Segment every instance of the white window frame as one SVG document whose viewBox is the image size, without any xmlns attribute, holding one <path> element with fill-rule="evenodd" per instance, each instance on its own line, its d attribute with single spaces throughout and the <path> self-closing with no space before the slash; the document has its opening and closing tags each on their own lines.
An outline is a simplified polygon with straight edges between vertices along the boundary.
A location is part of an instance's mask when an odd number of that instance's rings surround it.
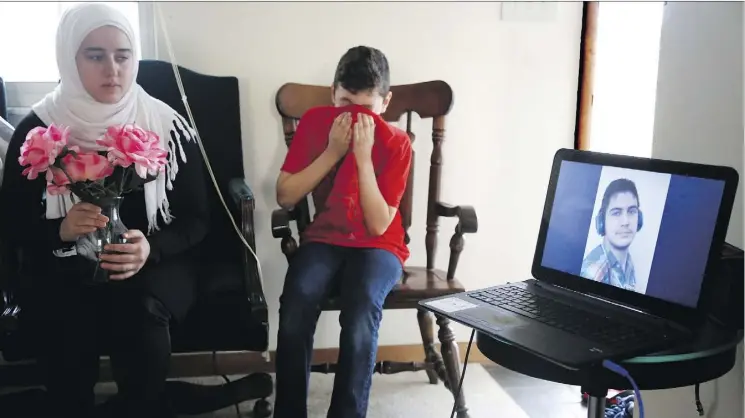
<svg viewBox="0 0 745 418">
<path fill-rule="evenodd" d="M 10 82 L 6 81 L 7 101 L 9 119 L 17 119 L 26 115 L 32 105 L 40 100 L 47 94 L 55 88 L 58 82 Z M 141 56 L 142 59 L 157 59 L 157 40 L 154 7 L 153 2 L 138 2 L 139 26 L 140 30 Z"/>
</svg>

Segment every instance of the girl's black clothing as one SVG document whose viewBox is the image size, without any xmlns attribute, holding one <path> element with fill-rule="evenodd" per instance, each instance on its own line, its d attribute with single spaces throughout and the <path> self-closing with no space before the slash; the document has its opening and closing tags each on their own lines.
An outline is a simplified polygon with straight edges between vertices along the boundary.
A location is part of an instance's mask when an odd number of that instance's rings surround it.
<svg viewBox="0 0 745 418">
<path fill-rule="evenodd" d="M 7 207 L 1 213 L 8 224 L 10 236 L 21 240 L 25 248 L 32 249 L 35 257 L 42 256 L 53 257 L 48 249 L 54 250 L 67 246 L 59 239 L 59 229 L 62 219 L 44 220 L 45 212 L 42 197 L 46 184 L 45 179 L 41 176 L 32 182 L 22 175 L 23 168 L 18 162 L 20 149 L 28 132 L 33 128 L 46 125 L 33 113 L 29 113 L 17 126 L 8 148 L 2 189 L 0 189 L 1 205 Z M 182 143 L 188 161 L 179 165 L 179 172 L 173 183 L 173 189 L 167 192 L 174 219 L 166 226 L 159 214 L 158 221 L 161 230 L 148 237 L 151 249 L 150 257 L 152 261 L 158 261 L 162 258 L 183 253 L 193 247 L 205 237 L 208 228 L 209 212 L 201 155 L 197 144 L 193 141 Z M 145 205 L 144 192 L 141 190 L 125 196 L 120 208 L 121 217 L 128 229 L 139 229 L 147 234 L 148 226 Z M 47 237 L 43 241 L 38 238 Z"/>
<path fill-rule="evenodd" d="M 171 224 L 166 225 L 159 213 L 158 224 L 160 230 L 147 237 L 150 247 L 150 256 L 144 267 L 130 279 L 101 286 L 90 286 L 83 284 L 91 273 L 90 262 L 78 256 L 63 258 L 56 257 L 52 252 L 71 245 L 60 240 L 59 230 L 62 219 L 46 220 L 43 198 L 46 182 L 43 176 L 32 181 L 25 178 L 18 160 L 21 147 L 29 130 L 45 124 L 32 112 L 18 126 L 10 142 L 0 197 L 0 232 L 11 248 L 22 249 L 22 323 L 33 328 L 40 362 L 45 366 L 47 387 L 56 413 L 66 416 L 84 417 L 91 414 L 93 403 L 93 389 L 98 377 L 99 353 L 109 351 L 119 391 L 130 407 L 129 417 L 159 416 L 155 406 L 159 400 L 167 374 L 171 350 L 169 328 L 170 322 L 183 320 L 195 298 L 196 276 L 195 246 L 206 237 L 209 225 L 209 210 L 201 154 L 195 141 L 182 143 L 187 162 L 181 164 L 172 189 L 167 192 L 173 217 Z M 121 218 L 128 229 L 148 230 L 144 192 L 140 189 L 125 196 L 120 207 Z M 111 347 L 101 347 L 101 340 L 111 341 Z M 102 333 L 109 334 L 109 338 L 100 338 Z"/>
</svg>

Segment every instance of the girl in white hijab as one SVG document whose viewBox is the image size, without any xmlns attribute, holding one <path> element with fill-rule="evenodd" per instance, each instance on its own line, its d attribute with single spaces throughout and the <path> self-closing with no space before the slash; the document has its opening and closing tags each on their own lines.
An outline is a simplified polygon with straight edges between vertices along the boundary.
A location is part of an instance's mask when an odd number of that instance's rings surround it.
<svg viewBox="0 0 745 418">
<path fill-rule="evenodd" d="M 137 55 L 137 45 L 131 25 L 120 12 L 104 4 L 87 4 L 70 9 L 62 18 L 57 35 L 56 52 L 61 81 L 56 89 L 33 107 L 33 111 L 47 125 L 53 124 L 71 127 L 71 144 L 90 150 L 100 149 L 96 142 L 109 126 L 133 123 L 144 129 L 155 132 L 161 139 L 163 148 L 171 151 L 166 174 L 161 174 L 156 181 L 145 185 L 147 215 L 149 222 L 149 233 L 158 228 L 157 217 L 159 209 L 166 223 L 172 221 L 165 189 L 170 189 L 178 171 L 177 153 L 185 160 L 179 136 L 184 131 L 186 141 L 193 139 L 191 130 L 185 120 L 173 109 L 159 100 L 152 97 L 134 82 L 138 74 Z M 90 81 L 87 87 L 79 73 L 78 50 L 85 37 L 93 30 L 103 26 L 109 26 L 120 30 L 130 41 L 131 78 L 127 80 L 116 79 L 113 73 L 108 81 L 105 76 Z M 72 204 L 71 198 L 67 195 L 49 199 L 47 203 L 47 219 L 53 219 L 65 216 Z M 176 142 L 171 137 L 170 132 L 177 134 Z M 174 124 L 180 129 L 175 131 Z"/>
<path fill-rule="evenodd" d="M 76 5 L 63 14 L 58 28 L 56 52 L 61 81 L 55 90 L 34 106 L 32 111 L 16 128 L 9 146 L 0 198 L 0 238 L 21 253 L 21 280 L 31 288 L 23 313 L 38 323 L 34 346 L 40 347 L 39 359 L 45 367 L 52 415 L 88 417 L 93 415 L 93 388 L 97 380 L 99 349 L 96 324 L 111 332 L 109 353 L 123 404 L 117 407 L 118 416 L 163 418 L 172 415 L 162 403 L 170 355 L 169 323 L 183 319 L 195 298 L 198 246 L 208 232 L 209 212 L 201 154 L 188 124 L 174 109 L 147 94 L 136 82 L 138 70 L 137 43 L 128 21 L 120 12 L 102 3 Z M 71 251 L 77 238 L 107 224 L 99 208 L 87 203 L 73 203 L 68 196 L 44 196 L 46 183 L 43 175 L 33 181 L 24 178 L 18 159 L 24 138 L 33 128 L 52 124 L 71 128 L 70 142 L 84 150 L 99 150 L 96 141 L 110 125 L 134 124 L 156 133 L 169 153 L 165 172 L 139 190 L 125 196 L 120 208 L 121 221 L 130 229 L 125 236 L 129 243 L 108 246 L 99 266 L 111 272 L 111 283 L 93 288 L 84 282 L 91 277 L 94 263 Z"/>
</svg>

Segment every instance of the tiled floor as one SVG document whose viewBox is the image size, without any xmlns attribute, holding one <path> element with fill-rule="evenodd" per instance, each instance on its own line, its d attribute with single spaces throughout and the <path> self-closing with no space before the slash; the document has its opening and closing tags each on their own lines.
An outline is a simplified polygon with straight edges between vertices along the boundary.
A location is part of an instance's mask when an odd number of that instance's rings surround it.
<svg viewBox="0 0 745 418">
<path fill-rule="evenodd" d="M 587 418 L 587 410 L 581 403 L 581 396 L 579 387 L 558 384 L 537 379 L 519 374 L 499 366 L 471 364 L 467 370 L 464 387 L 470 418 Z M 449 418 L 453 403 L 452 397 L 441 384 L 429 386 L 423 373 L 403 373 L 396 375 L 374 375 L 368 414 L 368 418 L 405 418 L 418 417 Z M 333 382 L 333 375 L 312 374 L 309 398 L 309 417 L 314 418 L 325 418 Z M 227 418 L 236 416 L 233 408 L 194 418 Z M 250 410 L 251 403 L 241 406 L 244 411 Z"/>
<path fill-rule="evenodd" d="M 434 385 L 429 384 L 425 373 L 403 373 L 392 375 L 374 375 L 367 415 L 370 418 L 449 418 L 453 405 L 453 397 L 442 384 Z M 573 415 L 554 415 L 542 413 L 535 415 L 528 414 L 509 396 L 501 386 L 481 365 L 474 364 L 469 366 L 464 382 L 464 389 L 470 418 L 574 418 Z M 308 399 L 309 418 L 326 418 L 333 385 L 334 375 L 312 374 Z M 213 413 L 203 415 L 193 418 L 227 418 L 236 417 L 235 409 L 230 408 Z M 249 411 L 253 403 L 248 402 L 240 406 L 242 411 Z M 204 379 L 205 384 L 213 379 Z M 241 417 L 249 416 L 244 412 Z"/>
<path fill-rule="evenodd" d="M 468 367 L 464 387 L 470 418 L 585 418 L 587 413 L 585 408 L 581 405 L 579 388 L 547 382 L 518 374 L 498 366 L 473 364 Z M 418 417 L 449 418 L 453 403 L 453 398 L 442 384 L 430 385 L 424 372 L 382 376 L 374 375 L 368 414 L 368 418 L 407 418 Z M 333 375 L 312 374 L 308 401 L 310 418 L 326 418 L 333 383 Z M 235 408 L 226 409 L 192 418 L 231 418 L 237 416 Z M 98 385 L 96 392 L 102 399 L 116 391 L 112 383 Z M 241 418 L 248 418 L 254 402 L 240 404 Z M 205 384 L 220 384 L 223 380 L 216 378 L 192 379 Z M 3 410 L 2 418 L 15 416 Z"/>
<path fill-rule="evenodd" d="M 484 365 L 485 369 L 497 382 L 510 398 L 531 418 L 584 418 L 588 415 L 586 408 L 581 405 L 581 393 L 578 387 L 554 383 L 519 374 L 508 369 L 495 365 Z"/>
</svg>

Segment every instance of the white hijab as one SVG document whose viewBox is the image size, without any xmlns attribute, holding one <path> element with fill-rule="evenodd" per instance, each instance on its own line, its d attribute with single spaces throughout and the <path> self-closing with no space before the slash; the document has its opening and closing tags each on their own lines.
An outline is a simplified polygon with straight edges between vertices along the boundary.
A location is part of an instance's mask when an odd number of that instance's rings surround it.
<svg viewBox="0 0 745 418">
<path fill-rule="evenodd" d="M 185 163 L 186 157 L 181 144 L 182 133 L 187 142 L 194 138 L 194 132 L 185 120 L 171 107 L 146 93 L 136 82 L 138 67 L 137 59 L 139 46 L 129 23 L 122 13 L 108 5 L 97 3 L 88 3 L 72 7 L 63 14 L 57 30 L 56 41 L 56 55 L 61 81 L 55 89 L 32 108 L 35 113 L 47 126 L 51 124 L 69 126 L 71 130 L 70 143 L 88 151 L 101 150 L 96 142 L 109 126 L 133 123 L 144 129 L 152 131 L 160 137 L 162 147 L 169 152 L 166 171 L 144 186 L 147 217 L 149 221 L 148 234 L 158 229 L 157 220 L 159 211 L 167 225 L 172 219 L 165 189 L 172 190 L 172 183 L 178 171 L 177 152 Z M 85 89 L 79 75 L 75 58 L 82 41 L 92 31 L 103 26 L 114 26 L 123 31 L 129 38 L 133 51 L 133 83 L 117 104 L 105 104 L 95 101 Z M 46 215 L 49 220 L 64 217 L 73 204 L 70 196 L 47 196 Z M 171 138 L 172 131 L 176 139 Z"/>
</svg>

